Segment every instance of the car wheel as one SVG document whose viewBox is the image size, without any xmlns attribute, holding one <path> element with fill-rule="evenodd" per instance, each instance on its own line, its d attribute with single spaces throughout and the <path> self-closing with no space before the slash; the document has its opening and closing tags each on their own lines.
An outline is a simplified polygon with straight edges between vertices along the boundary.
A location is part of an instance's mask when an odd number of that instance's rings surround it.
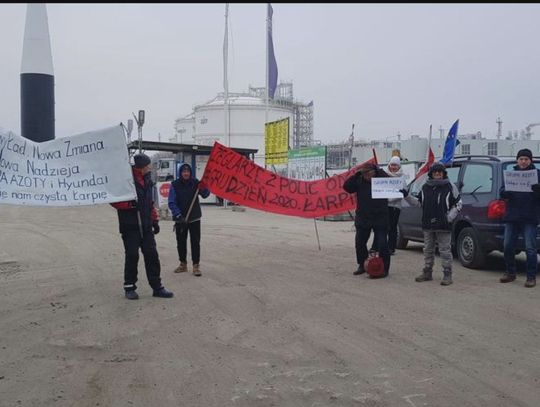
<svg viewBox="0 0 540 407">
<path fill-rule="evenodd" d="M 397 231 L 396 249 L 406 249 L 408 243 L 408 239 L 403 238 L 402 231 L 401 233 L 401 229 L 398 224 Z"/>
<path fill-rule="evenodd" d="M 466 227 L 459 232 L 456 248 L 458 257 L 463 266 L 469 268 L 479 268 L 483 267 L 485 263 L 486 255 L 482 248 L 476 233 L 472 227 Z"/>
</svg>

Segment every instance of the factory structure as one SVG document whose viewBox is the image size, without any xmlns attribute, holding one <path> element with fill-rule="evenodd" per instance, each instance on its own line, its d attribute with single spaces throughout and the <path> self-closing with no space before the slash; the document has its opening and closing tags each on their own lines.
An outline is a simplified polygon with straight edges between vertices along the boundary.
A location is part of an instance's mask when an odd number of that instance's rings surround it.
<svg viewBox="0 0 540 407">
<path fill-rule="evenodd" d="M 192 112 L 175 120 L 173 137 L 168 140 L 171 142 L 213 146 L 215 141 L 230 147 L 257 149 L 255 156 L 255 162 L 264 167 L 265 145 L 265 139 L 264 135 L 265 123 L 289 118 L 289 142 L 290 148 L 308 147 L 314 145 L 313 130 L 313 102 L 305 103 L 295 99 L 293 95 L 293 83 L 279 83 L 273 100 L 269 98 L 267 110 L 265 95 L 265 88 L 249 87 L 248 91 L 243 93 L 228 93 L 228 110 L 224 105 L 225 98 L 223 93 L 219 93 L 216 97 L 208 102 L 194 107 Z M 225 130 L 225 113 L 227 109 L 229 117 L 227 122 L 229 127 L 227 137 Z"/>
</svg>

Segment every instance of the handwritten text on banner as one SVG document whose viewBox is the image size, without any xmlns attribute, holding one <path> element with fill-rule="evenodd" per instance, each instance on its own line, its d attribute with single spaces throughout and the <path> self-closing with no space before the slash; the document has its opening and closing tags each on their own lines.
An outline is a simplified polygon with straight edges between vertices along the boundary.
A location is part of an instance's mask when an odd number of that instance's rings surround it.
<svg viewBox="0 0 540 407">
<path fill-rule="evenodd" d="M 37 143 L 13 134 L 0 134 L 0 204 L 8 204 L 38 206 L 72 206 L 108 203 L 135 199 L 136 196 L 124 134 L 120 125 L 114 127 L 41 143 Z"/>
<path fill-rule="evenodd" d="M 207 185 L 211 192 L 230 201 L 256 209 L 287 215 L 311 218 L 345 212 L 356 207 L 356 194 L 350 194 L 343 190 L 343 184 L 346 179 L 357 171 L 361 164 L 346 172 L 324 179 L 316 181 L 303 181 L 282 177 L 257 165 L 252 161 L 230 149 L 216 142 L 213 148 L 202 179 Z"/>
<path fill-rule="evenodd" d="M 505 191 L 526 192 L 532 192 L 531 186 L 538 183 L 538 175 L 537 170 L 517 171 L 512 171 L 508 170 L 504 172 Z"/>
</svg>

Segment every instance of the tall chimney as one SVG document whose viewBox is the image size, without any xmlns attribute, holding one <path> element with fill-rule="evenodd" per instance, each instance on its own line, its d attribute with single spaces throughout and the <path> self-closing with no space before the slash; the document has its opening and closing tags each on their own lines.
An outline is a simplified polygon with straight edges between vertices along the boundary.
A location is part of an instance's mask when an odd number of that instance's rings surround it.
<svg viewBox="0 0 540 407">
<path fill-rule="evenodd" d="M 46 7 L 45 3 L 29 3 L 27 8 L 23 47 L 21 70 L 21 136 L 36 142 L 42 142 L 55 139 L 54 79 L 51 48 Z"/>
</svg>

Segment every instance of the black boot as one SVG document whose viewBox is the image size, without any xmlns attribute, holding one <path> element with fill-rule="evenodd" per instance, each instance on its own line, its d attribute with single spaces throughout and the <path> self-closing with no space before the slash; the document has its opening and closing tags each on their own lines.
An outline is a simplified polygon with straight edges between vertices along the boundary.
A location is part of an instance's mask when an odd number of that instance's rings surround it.
<svg viewBox="0 0 540 407">
<path fill-rule="evenodd" d="M 452 278 L 452 271 L 449 269 L 445 269 L 443 270 L 444 276 L 440 284 L 444 286 L 450 285 L 453 283 Z"/>
<path fill-rule="evenodd" d="M 353 273 L 353 275 L 360 275 L 364 273 L 365 273 L 365 271 L 361 265 L 359 265 L 357 269 Z"/>
<path fill-rule="evenodd" d="M 432 276 L 432 269 L 427 268 L 425 267 L 422 272 L 419 276 L 415 278 L 415 281 L 418 282 L 430 281 L 433 279 Z"/>
<path fill-rule="evenodd" d="M 130 300 L 137 300 L 140 298 L 135 290 L 131 290 L 129 291 L 125 291 L 125 297 Z"/>
<path fill-rule="evenodd" d="M 153 297 L 167 298 L 171 298 L 175 295 L 173 293 L 167 290 L 163 287 L 159 288 L 161 289 L 155 290 L 153 292 Z"/>
</svg>

